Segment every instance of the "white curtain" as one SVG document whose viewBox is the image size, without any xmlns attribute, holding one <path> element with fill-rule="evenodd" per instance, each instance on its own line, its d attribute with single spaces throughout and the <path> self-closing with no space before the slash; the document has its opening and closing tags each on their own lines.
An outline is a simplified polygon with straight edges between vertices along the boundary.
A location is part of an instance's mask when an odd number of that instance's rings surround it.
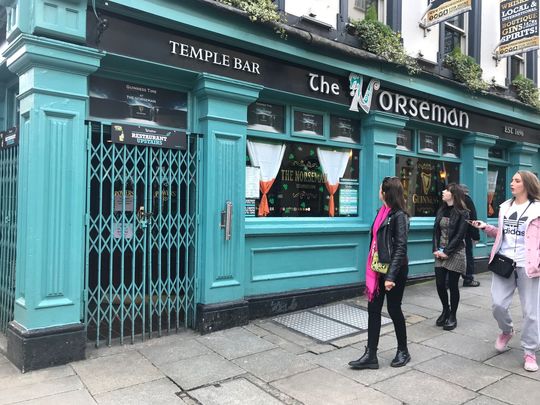
<svg viewBox="0 0 540 405">
<path fill-rule="evenodd" d="M 317 148 L 318 159 L 324 174 L 329 185 L 335 185 L 339 184 L 339 179 L 343 177 L 350 157 L 350 152 L 346 151 L 324 150 L 326 149 Z"/>
<path fill-rule="evenodd" d="M 279 171 L 285 150 L 285 144 L 272 144 L 248 140 L 247 142 L 248 152 L 252 166 L 259 167 L 261 174 L 261 181 L 267 181 L 275 179 Z"/>
</svg>

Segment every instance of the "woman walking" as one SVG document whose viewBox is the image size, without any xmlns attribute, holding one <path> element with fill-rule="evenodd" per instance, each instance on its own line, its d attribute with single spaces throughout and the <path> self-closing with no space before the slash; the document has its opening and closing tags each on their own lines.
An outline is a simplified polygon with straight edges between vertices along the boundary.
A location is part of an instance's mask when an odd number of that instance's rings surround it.
<svg viewBox="0 0 540 405">
<path fill-rule="evenodd" d="M 465 274 L 466 268 L 466 256 L 464 239 L 467 233 L 469 214 L 464 202 L 465 194 L 461 186 L 451 183 L 442 193 L 442 204 L 437 213 L 434 226 L 433 237 L 433 254 L 435 258 L 435 270 L 437 291 L 442 305 L 442 312 L 436 321 L 436 326 L 442 326 L 444 330 L 456 329 L 457 323 L 456 315 L 460 299 L 459 286 L 460 276 Z M 449 304 L 446 283 L 447 277 L 450 294 L 450 302 Z"/>
<path fill-rule="evenodd" d="M 513 177 L 510 186 L 511 192 L 513 197 L 501 204 L 499 212 L 498 227 L 488 225 L 482 221 L 473 221 L 473 226 L 484 230 L 489 237 L 496 237 L 489 260 L 490 266 L 497 254 L 496 261 L 504 257 L 511 259 L 515 268 L 508 279 L 493 272 L 491 289 L 493 315 L 496 320 L 501 331 L 495 343 L 496 350 L 501 352 L 506 349 L 508 343 L 514 334 L 513 324 L 509 309 L 516 287 L 518 291 L 522 308 L 523 318 L 521 337 L 521 346 L 524 352 L 524 369 L 533 372 L 538 370 L 535 352 L 540 348 L 540 291 L 539 287 L 540 273 L 540 184 L 539 180 L 532 172 L 519 170 Z"/>
<path fill-rule="evenodd" d="M 349 362 L 349 366 L 354 369 L 379 369 L 377 351 L 381 326 L 381 311 L 386 296 L 388 312 L 393 322 L 398 344 L 396 356 L 391 363 L 391 367 L 401 367 L 408 363 L 411 358 L 408 351 L 405 319 L 401 309 L 401 304 L 408 273 L 407 242 L 409 223 L 408 215 L 405 211 L 405 203 L 402 186 L 398 177 L 385 177 L 380 187 L 379 197 L 383 203 L 372 225 L 370 248 L 366 265 L 366 292 L 368 299 L 368 340 L 366 350 L 363 356 L 357 360 Z M 382 266 L 387 272 L 380 272 Z"/>
</svg>

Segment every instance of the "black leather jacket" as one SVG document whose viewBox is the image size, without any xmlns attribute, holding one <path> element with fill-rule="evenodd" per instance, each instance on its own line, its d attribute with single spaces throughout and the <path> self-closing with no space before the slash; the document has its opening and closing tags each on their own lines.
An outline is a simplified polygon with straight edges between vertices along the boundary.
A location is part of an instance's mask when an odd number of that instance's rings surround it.
<svg viewBox="0 0 540 405">
<path fill-rule="evenodd" d="M 469 212 L 465 210 L 461 211 L 455 208 L 453 208 L 450 213 L 449 221 L 448 240 L 447 246 L 443 248 L 443 253 L 449 256 L 464 245 L 464 238 L 466 237 L 469 225 L 466 221 L 469 217 Z M 433 252 L 438 250 L 440 241 L 441 234 L 440 223 L 443 216 L 443 209 L 439 209 L 434 223 L 433 240 Z"/>
<path fill-rule="evenodd" d="M 386 281 L 395 281 L 405 265 L 405 271 L 408 263 L 407 252 L 407 244 L 409 225 L 409 217 L 404 211 L 398 210 L 396 211 L 391 211 L 386 219 L 381 225 L 377 233 L 377 246 L 380 263 L 390 263 L 389 269 L 385 278 Z"/>
</svg>

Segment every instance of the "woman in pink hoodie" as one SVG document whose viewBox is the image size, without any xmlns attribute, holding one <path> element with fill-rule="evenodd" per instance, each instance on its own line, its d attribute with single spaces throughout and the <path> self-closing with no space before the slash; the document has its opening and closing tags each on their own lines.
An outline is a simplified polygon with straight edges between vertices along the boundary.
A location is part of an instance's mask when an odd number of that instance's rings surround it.
<svg viewBox="0 0 540 405">
<path fill-rule="evenodd" d="M 513 197 L 501 204 L 497 227 L 489 225 L 482 221 L 471 221 L 471 225 L 484 230 L 489 237 L 495 237 L 490 257 L 490 264 L 497 253 L 513 260 L 516 267 L 508 279 L 493 272 L 491 293 L 493 302 L 492 308 L 494 317 L 498 323 L 501 332 L 496 340 L 495 347 L 500 353 L 506 349 L 508 343 L 514 334 L 512 319 L 509 313 L 509 309 L 516 286 L 519 293 L 522 308 L 523 320 L 521 339 L 521 345 L 524 351 L 524 369 L 533 372 L 538 370 L 538 365 L 536 359 L 536 352 L 540 347 L 540 180 L 530 171 L 520 170 L 513 176 L 510 187 Z"/>
</svg>

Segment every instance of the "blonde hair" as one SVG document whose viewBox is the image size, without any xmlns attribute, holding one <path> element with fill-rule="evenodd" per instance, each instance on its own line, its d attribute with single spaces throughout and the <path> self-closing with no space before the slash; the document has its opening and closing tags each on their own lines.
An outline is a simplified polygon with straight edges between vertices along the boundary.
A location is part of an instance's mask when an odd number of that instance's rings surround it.
<svg viewBox="0 0 540 405">
<path fill-rule="evenodd" d="M 527 193 L 527 198 L 532 201 L 540 201 L 540 181 L 536 175 L 532 172 L 527 170 L 518 170 L 517 172 L 521 177 L 522 182 Z"/>
</svg>

